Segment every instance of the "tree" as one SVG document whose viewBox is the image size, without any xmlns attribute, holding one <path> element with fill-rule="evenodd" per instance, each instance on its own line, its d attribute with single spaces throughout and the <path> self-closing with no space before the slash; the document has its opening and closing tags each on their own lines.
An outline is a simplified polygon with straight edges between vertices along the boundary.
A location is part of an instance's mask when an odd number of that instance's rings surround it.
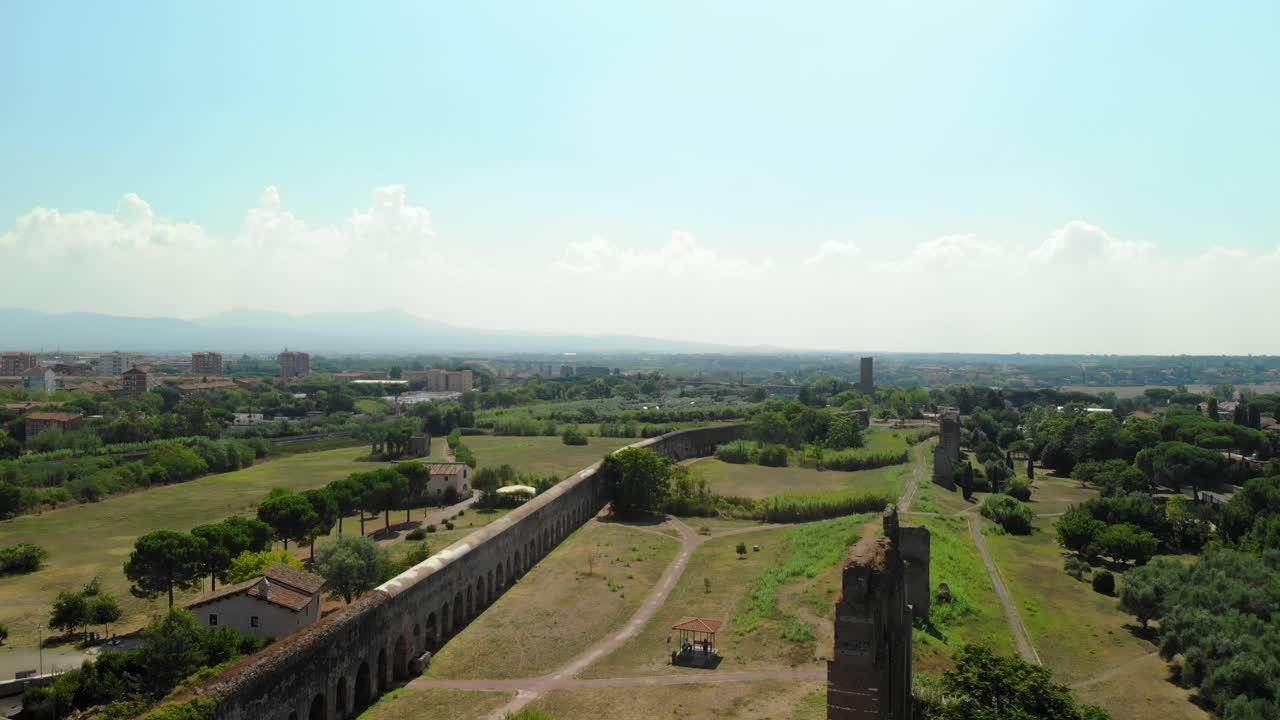
<svg viewBox="0 0 1280 720">
<path fill-rule="evenodd" d="M 763 444 L 788 444 L 791 438 L 791 430 L 789 422 L 786 416 L 780 412 L 771 411 L 756 414 L 751 422 L 751 434 L 752 438 Z"/>
<path fill-rule="evenodd" d="M 88 601 L 83 591 L 60 591 L 55 598 L 50 610 L 48 624 L 49 628 L 70 633 L 88 625 Z"/>
<path fill-rule="evenodd" d="M 321 576 L 325 578 L 329 590 L 335 596 L 341 596 L 348 604 L 356 596 L 377 586 L 384 565 L 387 561 L 387 552 L 371 539 L 364 537 L 356 538 L 346 537 L 322 545 L 317 557 L 316 566 Z"/>
<path fill-rule="evenodd" d="M 391 469 L 383 469 L 371 473 L 362 498 L 364 508 L 377 512 L 384 512 L 384 531 L 386 535 L 390 535 L 389 524 L 389 515 L 391 510 L 400 507 L 408 493 L 408 481 L 403 476 Z"/>
<path fill-rule="evenodd" d="M 360 488 L 352 478 L 348 478 L 332 481 L 326 486 L 337 508 L 337 524 L 339 538 L 343 535 L 343 518 L 357 511 Z"/>
<path fill-rule="evenodd" d="M 1157 558 L 1148 565 L 1130 570 L 1124 574 L 1119 597 L 1121 609 L 1137 617 L 1143 628 L 1147 629 L 1150 620 L 1159 620 L 1163 614 L 1170 595 L 1181 587 L 1189 571 L 1178 561 L 1169 558 Z"/>
<path fill-rule="evenodd" d="M 303 564 L 287 551 L 279 551 L 263 550 L 261 551 L 245 551 L 232 560 L 231 564 L 226 573 L 225 581 L 231 583 L 243 582 L 261 576 L 268 566 L 279 563 L 298 569 L 303 569 Z"/>
<path fill-rule="evenodd" d="M 1225 461 L 1221 453 L 1178 441 L 1161 443 L 1151 450 L 1149 458 L 1149 471 L 1142 467 L 1146 462 L 1139 462 L 1139 467 L 1150 474 L 1151 479 L 1155 482 L 1175 490 L 1190 486 L 1196 492 L 1213 487 L 1219 480 Z M 1143 459 L 1143 453 L 1139 453 L 1139 458 Z"/>
<path fill-rule="evenodd" d="M 105 592 L 100 592 L 88 598 L 86 619 L 89 624 L 104 626 L 103 631 L 104 639 L 108 636 L 108 626 L 121 618 L 122 612 L 117 600 L 113 595 Z"/>
<path fill-rule="evenodd" d="M 124 573 L 131 583 L 130 593 L 140 598 L 151 599 L 167 592 L 170 609 L 174 604 L 174 588 L 188 590 L 196 588 L 204 574 L 204 556 L 208 552 L 205 541 L 192 535 L 168 530 L 157 530 L 142 536 L 135 543 L 135 547 L 124 566 Z"/>
<path fill-rule="evenodd" d="M 7 625 L 0 623 L 0 645 L 2 645 L 7 639 L 9 635 L 9 629 Z"/>
<path fill-rule="evenodd" d="M 669 492 L 672 469 L 671 461 L 648 448 L 626 448 L 605 457 L 600 468 L 605 497 L 612 503 L 612 511 L 621 516 L 632 516 L 653 511 Z"/>
<path fill-rule="evenodd" d="M 1240 403 L 1234 408 L 1232 422 L 1237 425 L 1248 425 L 1248 410 L 1244 403 Z"/>
<path fill-rule="evenodd" d="M 273 527 L 276 538 L 283 541 L 286 551 L 290 539 L 304 543 L 319 519 L 309 500 L 302 495 L 288 490 L 278 489 L 272 491 L 260 504 L 257 511 L 258 519 Z"/>
<path fill-rule="evenodd" d="M 390 379 L 401 379 L 402 375 L 402 368 L 397 365 L 391 367 L 388 374 Z"/>
<path fill-rule="evenodd" d="M 862 447 L 865 441 L 863 435 L 861 423 L 852 415 L 842 415 L 838 414 L 832 416 L 827 431 L 824 444 L 829 448 L 839 450 Z"/>
<path fill-rule="evenodd" d="M 1138 565 L 1144 565 L 1151 559 L 1158 547 L 1158 540 L 1153 534 L 1130 524 L 1123 523 L 1108 526 L 1099 533 L 1095 541 L 1097 553 L 1120 562 L 1132 561 Z"/>
<path fill-rule="evenodd" d="M 745 559 L 747 552 L 747 547 L 745 542 L 739 541 L 736 546 L 735 550 L 739 557 L 739 559 Z"/>
<path fill-rule="evenodd" d="M 430 468 L 419 460 L 400 462 L 395 469 L 405 480 L 406 484 L 405 490 L 404 507 L 406 514 L 406 522 L 410 521 L 411 507 L 425 505 L 427 501 L 426 494 L 430 479 Z M 473 481 L 473 487 L 477 487 Z"/>
<path fill-rule="evenodd" d="M 1106 524 L 1094 518 L 1088 511 L 1078 508 L 1072 508 L 1063 514 L 1055 524 L 1055 528 L 1059 544 L 1067 549 L 1083 555 L 1092 547 L 1098 535 L 1106 528 Z"/>
<path fill-rule="evenodd" d="M 211 590 L 216 590 L 218 578 L 223 578 L 233 558 L 245 550 L 235 529 L 223 523 L 216 523 L 197 526 L 191 529 L 192 535 L 201 539 L 206 543 L 206 551 L 202 563 L 202 572 L 210 577 Z"/>
<path fill-rule="evenodd" d="M 1016 657 L 998 655 L 985 646 L 965 645 L 953 655 L 955 669 L 944 673 L 941 684 L 944 698 L 928 709 L 927 717 L 945 720 L 1019 720 L 1035 718 L 1041 720 L 1109 720 L 1111 716 L 1104 711 L 1091 706 L 1080 706 L 1075 703 L 1067 686 L 1054 682 L 1050 671 Z"/>
<path fill-rule="evenodd" d="M 307 539 L 310 544 L 310 551 L 311 559 L 314 560 L 315 551 L 314 544 L 316 538 L 328 534 L 332 529 L 337 520 L 338 514 L 337 502 L 327 488 L 318 488 L 304 491 L 302 495 L 309 503 L 317 519 L 308 530 Z"/>
</svg>

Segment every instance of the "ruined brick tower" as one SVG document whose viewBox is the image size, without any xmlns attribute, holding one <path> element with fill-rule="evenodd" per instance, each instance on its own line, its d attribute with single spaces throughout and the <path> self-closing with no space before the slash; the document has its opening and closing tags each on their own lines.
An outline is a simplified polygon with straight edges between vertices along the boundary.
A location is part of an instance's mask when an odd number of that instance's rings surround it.
<svg viewBox="0 0 1280 720">
<path fill-rule="evenodd" d="M 926 528 L 899 528 L 897 506 L 890 506 L 883 515 L 884 536 L 863 538 L 850 549 L 842 574 L 841 594 L 836 606 L 834 651 L 828 665 L 827 720 L 911 720 L 911 666 L 912 616 L 927 617 L 930 588 L 929 573 L 929 534 Z"/>
<path fill-rule="evenodd" d="M 939 441 L 934 450 L 934 459 L 933 482 L 952 490 L 956 487 L 954 479 L 954 469 L 960 458 L 960 423 L 958 410 L 950 409 L 940 409 L 939 426 Z"/>
<path fill-rule="evenodd" d="M 874 372 L 873 368 L 874 358 L 869 356 L 860 358 L 860 375 L 859 390 L 866 395 L 872 395 L 874 392 Z"/>
</svg>

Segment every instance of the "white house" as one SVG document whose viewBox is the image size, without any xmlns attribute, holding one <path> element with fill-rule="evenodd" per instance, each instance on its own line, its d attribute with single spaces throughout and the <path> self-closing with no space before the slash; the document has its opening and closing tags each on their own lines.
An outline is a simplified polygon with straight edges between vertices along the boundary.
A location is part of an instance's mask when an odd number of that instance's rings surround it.
<svg viewBox="0 0 1280 720">
<path fill-rule="evenodd" d="M 453 487 L 459 498 L 468 498 L 473 492 L 470 484 L 472 469 L 464 463 L 451 462 L 453 463 L 430 463 L 428 467 L 430 475 L 426 491 L 428 498 L 438 499 L 442 497 L 447 487 Z"/>
<path fill-rule="evenodd" d="M 43 392 L 51 394 L 57 389 L 57 383 L 56 376 L 53 370 L 46 367 L 36 367 L 25 370 L 22 374 L 26 388 L 30 391 L 37 392 Z"/>
<path fill-rule="evenodd" d="M 185 605 L 199 620 L 208 627 L 229 626 L 246 635 L 263 639 L 284 637 L 318 620 L 320 616 L 321 591 L 325 581 L 320 577 L 276 562 L 268 567 L 262 576 L 240 583 L 224 586 Z"/>
</svg>

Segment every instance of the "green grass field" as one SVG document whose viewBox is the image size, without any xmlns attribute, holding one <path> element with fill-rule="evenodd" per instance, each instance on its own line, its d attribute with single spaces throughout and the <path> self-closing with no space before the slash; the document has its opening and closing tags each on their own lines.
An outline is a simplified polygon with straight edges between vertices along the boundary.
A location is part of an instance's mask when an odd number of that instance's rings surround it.
<svg viewBox="0 0 1280 720">
<path fill-rule="evenodd" d="M 904 467 L 909 471 L 909 465 L 900 465 L 854 472 L 822 471 L 799 467 L 776 468 L 750 464 L 733 464 L 710 458 L 692 463 L 689 467 L 694 476 L 706 479 L 714 493 L 761 498 L 786 492 L 815 493 L 842 491 L 853 489 L 892 494 L 895 498 L 901 491 L 904 480 Z"/>
<path fill-rule="evenodd" d="M 937 671 L 951 667 L 950 659 L 952 651 L 965 643 L 984 643 L 1003 655 L 1015 652 L 1011 635 L 1002 613 L 988 574 L 969 533 L 966 521 L 962 518 L 931 518 L 907 517 L 903 524 L 928 528 L 931 534 L 930 555 L 930 585 L 933 592 L 943 583 L 948 585 L 953 598 L 951 603 L 933 603 L 930 617 L 941 638 L 918 629 L 914 631 L 915 648 L 914 663 L 918 669 Z"/>
<path fill-rule="evenodd" d="M 1051 517 L 1036 520 L 1036 532 L 1029 536 L 988 535 L 988 543 L 1037 652 L 1059 681 L 1070 683 L 1084 680 L 1118 666 L 1134 663 L 1132 671 L 1126 672 L 1122 688 L 1108 693 L 1106 686 L 1096 687 L 1088 694 L 1118 717 L 1200 718 L 1204 714 L 1188 702 L 1170 702 L 1169 697 L 1186 696 L 1170 684 L 1164 663 L 1144 664 L 1138 659 L 1156 650 L 1153 644 L 1132 634 L 1133 618 L 1120 610 L 1116 599 L 1094 592 L 1088 581 L 1078 581 L 1063 572 L 1063 551 L 1055 542 Z M 1160 714 L 1149 714 L 1154 703 L 1164 707 Z"/>
<path fill-rule="evenodd" d="M 679 549 L 676 540 L 620 525 L 592 522 L 573 533 L 442 649 L 432 660 L 427 675 L 438 678 L 508 678 L 536 676 L 553 670 L 626 621 L 635 612 Z"/>
<path fill-rule="evenodd" d="M 54 596 L 61 590 L 75 589 L 97 576 L 105 590 L 118 595 L 125 617 L 117 627 L 122 631 L 145 620 L 147 614 L 164 609 L 164 600 L 148 601 L 132 597 L 121 568 L 138 536 L 157 529 L 186 530 L 198 524 L 216 521 L 233 514 L 253 514 L 260 499 L 272 488 L 285 487 L 297 490 L 320 486 L 356 471 L 370 469 L 376 464 L 356 460 L 368 453 L 362 446 L 269 459 L 241 471 L 204 476 L 189 482 L 159 487 L 110 498 L 97 503 L 77 505 L 0 522 L 0 547 L 28 541 L 42 546 L 50 553 L 46 566 L 34 573 L 7 577 L 2 581 L 6 600 L 0 607 L 0 622 L 10 626 L 10 645 L 35 645 L 36 626 L 44 622 Z"/>
<path fill-rule="evenodd" d="M 463 442 L 475 452 L 479 467 L 494 467 L 509 463 L 520 473 L 554 474 L 563 479 L 598 461 L 606 454 L 639 440 L 622 438 L 590 438 L 587 446 L 565 446 L 559 437 L 532 437 L 476 435 L 464 437 Z"/>
</svg>

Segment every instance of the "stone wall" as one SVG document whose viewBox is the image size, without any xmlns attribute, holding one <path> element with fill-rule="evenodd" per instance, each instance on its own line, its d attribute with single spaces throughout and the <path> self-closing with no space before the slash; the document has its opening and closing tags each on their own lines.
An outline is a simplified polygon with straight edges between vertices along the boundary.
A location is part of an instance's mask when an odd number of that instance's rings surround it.
<svg viewBox="0 0 1280 720">
<path fill-rule="evenodd" d="M 827 718 L 831 720 L 908 720 L 912 713 L 911 692 L 912 619 L 914 614 L 924 615 L 911 602 L 923 598 L 927 614 L 929 534 L 925 528 L 899 528 L 896 506 L 891 506 L 883 516 L 884 536 L 863 538 L 851 548 L 842 573 L 841 593 L 836 605 L 834 649 L 828 665 Z"/>
<path fill-rule="evenodd" d="M 939 426 L 939 441 L 934 450 L 934 460 L 933 481 L 951 490 L 955 490 L 954 470 L 961 457 L 960 428 L 960 421 L 958 411 L 950 410 L 945 410 L 940 413 Z"/>
<path fill-rule="evenodd" d="M 595 515 L 604 505 L 596 463 L 544 492 L 502 518 L 469 535 L 317 623 L 274 644 L 205 684 L 197 692 L 218 700 L 218 720 L 345 720 L 394 684 L 415 674 L 421 654 L 438 649 L 569 533 Z M 744 426 L 732 425 L 680 431 L 634 443 L 631 447 L 647 447 L 676 460 L 713 454 L 716 445 L 742 437 Z"/>
</svg>

